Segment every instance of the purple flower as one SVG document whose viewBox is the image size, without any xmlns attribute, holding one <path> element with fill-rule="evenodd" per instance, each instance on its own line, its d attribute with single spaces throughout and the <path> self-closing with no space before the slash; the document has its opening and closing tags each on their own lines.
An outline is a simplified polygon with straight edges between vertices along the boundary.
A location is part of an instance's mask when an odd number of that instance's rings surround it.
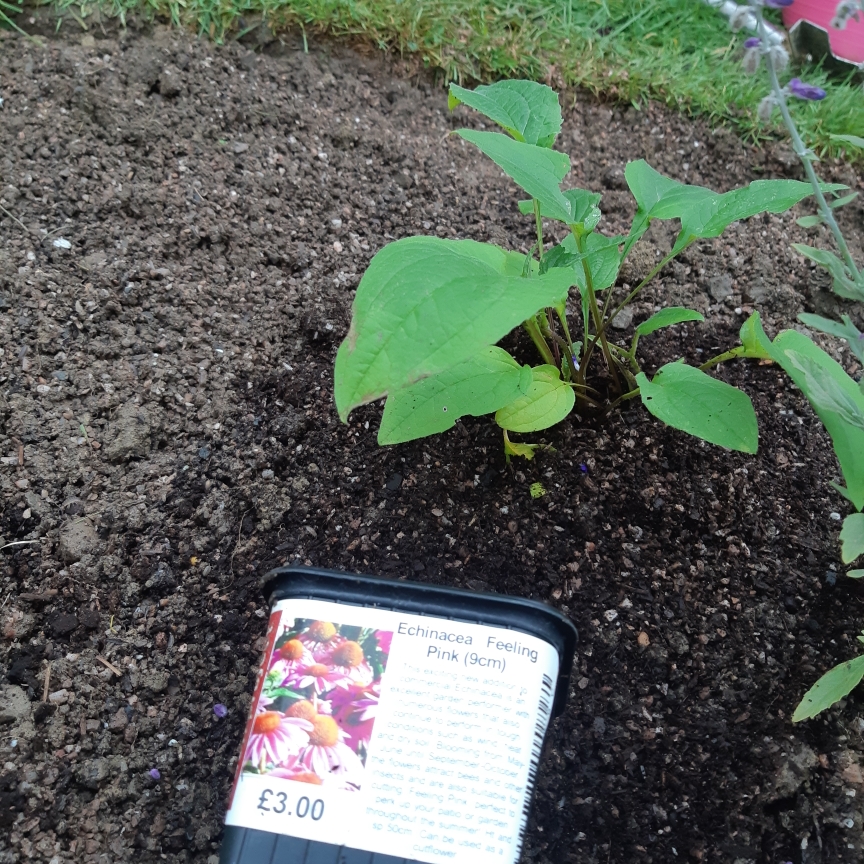
<svg viewBox="0 0 864 864">
<path fill-rule="evenodd" d="M 781 8 L 787 8 L 793 4 L 794 0 L 764 0 L 764 4 L 770 8 L 780 9 Z"/>
<path fill-rule="evenodd" d="M 161 775 L 160 771 L 156 768 L 151 768 L 148 772 L 149 777 L 155 781 L 161 780 Z"/>
<path fill-rule="evenodd" d="M 750 37 L 744 41 L 744 48 L 750 49 L 758 47 L 761 43 L 761 39 L 758 37 Z"/>
<path fill-rule="evenodd" d="M 582 473 L 587 474 L 588 472 L 588 466 L 584 463 L 583 463 L 579 465 L 579 468 Z"/>
<path fill-rule="evenodd" d="M 221 719 L 227 716 L 228 710 L 224 704 L 218 703 L 214 705 L 213 710 L 214 713 L 217 718 Z"/>
<path fill-rule="evenodd" d="M 798 98 L 811 101 L 818 101 L 826 98 L 826 91 L 814 85 L 806 84 L 797 78 L 793 78 L 788 83 L 787 87 L 789 92 Z"/>
</svg>

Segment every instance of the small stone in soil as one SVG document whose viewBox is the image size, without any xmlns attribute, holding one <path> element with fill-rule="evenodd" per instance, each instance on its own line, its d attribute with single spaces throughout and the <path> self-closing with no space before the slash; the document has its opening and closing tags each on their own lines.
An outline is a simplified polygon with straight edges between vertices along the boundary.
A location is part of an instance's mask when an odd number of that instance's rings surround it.
<svg viewBox="0 0 864 864">
<path fill-rule="evenodd" d="M 95 629 L 99 626 L 100 620 L 100 615 L 98 611 L 93 609 L 83 609 L 78 611 L 78 619 L 80 622 L 86 629 L 91 630 Z"/>
<path fill-rule="evenodd" d="M 147 456 L 150 449 L 150 439 L 151 429 L 150 416 L 147 410 L 141 406 L 133 403 L 125 405 L 119 409 L 116 417 L 111 423 L 108 430 L 109 439 L 105 449 L 105 456 L 108 461 L 116 463 Z"/>
<path fill-rule="evenodd" d="M 631 325 L 634 315 L 634 310 L 628 307 L 619 312 L 612 323 L 612 327 L 619 330 L 626 330 Z"/>
<path fill-rule="evenodd" d="M 73 614 L 60 613 L 52 623 L 52 630 L 55 635 L 59 637 L 67 636 L 77 628 L 79 623 L 77 616 Z"/>
<path fill-rule="evenodd" d="M 60 551 L 63 559 L 69 563 L 77 562 L 85 555 L 93 553 L 98 545 L 98 536 L 93 525 L 86 518 L 70 522 L 61 530 L 60 539 Z"/>
<path fill-rule="evenodd" d="M 709 294 L 715 302 L 720 302 L 732 295 L 733 291 L 732 278 L 728 273 L 722 273 L 713 277 L 709 280 L 707 285 Z"/>
</svg>

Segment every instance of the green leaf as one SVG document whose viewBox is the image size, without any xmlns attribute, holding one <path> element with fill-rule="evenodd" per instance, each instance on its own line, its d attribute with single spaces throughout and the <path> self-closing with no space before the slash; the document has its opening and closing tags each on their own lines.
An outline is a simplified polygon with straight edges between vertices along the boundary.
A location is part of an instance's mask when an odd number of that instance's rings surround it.
<svg viewBox="0 0 864 864">
<path fill-rule="evenodd" d="M 813 406 L 835 413 L 851 426 L 864 430 L 864 411 L 858 404 L 854 394 L 849 393 L 830 377 L 829 373 L 819 365 L 817 361 L 791 349 L 786 352 L 790 364 L 800 373 L 802 389 Z"/>
<path fill-rule="evenodd" d="M 570 202 L 570 220 L 568 224 L 577 227 L 583 234 L 594 230 L 603 215 L 598 206 L 602 196 L 598 193 L 592 193 L 587 190 L 579 189 L 572 189 L 562 192 L 563 196 Z M 523 216 L 533 214 L 533 200 L 519 200 L 518 207 Z M 541 216 L 547 218 L 558 218 L 552 215 L 541 203 Z"/>
<path fill-rule="evenodd" d="M 847 571 L 846 575 L 850 578 L 861 579 L 859 578 L 864 578 L 864 569 L 857 569 L 855 570 Z"/>
<path fill-rule="evenodd" d="M 451 83 L 448 101 L 449 110 L 453 110 L 460 102 L 476 110 L 500 126 L 516 140 L 546 148 L 551 147 L 562 126 L 562 116 L 557 93 L 547 86 L 526 80 L 508 80 L 489 85 L 481 85 L 470 91 Z"/>
<path fill-rule="evenodd" d="M 504 444 L 505 458 L 508 464 L 512 456 L 522 457 L 529 461 L 534 459 L 536 449 L 544 447 L 542 444 L 532 444 L 521 442 L 511 442 L 505 429 L 504 434 Z"/>
<path fill-rule="evenodd" d="M 477 355 L 438 374 L 424 379 L 406 388 L 390 393 L 386 402 L 378 435 L 378 443 L 382 445 L 395 444 L 446 431 L 454 426 L 457 419 L 466 415 L 478 416 L 494 412 L 506 405 L 528 390 L 532 379 L 529 366 L 524 367 L 528 376 L 524 389 L 520 389 L 524 369 L 503 349 L 494 346 L 485 349 Z"/>
<path fill-rule="evenodd" d="M 647 214 L 669 192 L 684 185 L 661 174 L 654 169 L 644 160 L 637 160 L 626 164 L 625 169 L 625 179 L 637 203 L 639 210 Z"/>
<path fill-rule="evenodd" d="M 756 453 L 758 446 L 758 424 L 752 404 L 746 394 L 724 382 L 713 378 L 696 368 L 678 362 L 664 365 L 650 382 L 643 372 L 636 375 L 643 404 L 655 416 L 670 426 L 727 449 Z"/>
<path fill-rule="evenodd" d="M 649 226 L 651 209 L 660 201 L 664 194 L 681 184 L 661 174 L 654 169 L 643 159 L 628 163 L 625 167 L 625 179 L 637 203 L 637 209 L 624 250 L 623 255 L 627 255 L 630 249 L 645 232 Z"/>
<path fill-rule="evenodd" d="M 838 209 L 850 203 L 859 196 L 859 192 L 853 192 L 838 198 L 830 202 L 831 209 Z"/>
<path fill-rule="evenodd" d="M 678 219 L 681 223 L 681 229 L 672 251 L 678 251 L 695 239 L 719 236 L 732 223 L 765 212 L 779 213 L 784 212 L 814 192 L 810 183 L 793 180 L 764 180 L 754 181 L 746 187 L 720 194 L 703 187 L 684 185 L 663 176 L 641 160 L 628 164 L 625 170 L 625 177 L 637 201 L 638 208 L 625 253 L 645 230 L 651 219 Z M 847 188 L 839 184 L 822 184 L 823 191 L 834 191 Z"/>
<path fill-rule="evenodd" d="M 588 256 L 568 252 L 561 243 L 544 254 L 543 259 L 540 265 L 540 272 L 544 273 L 551 269 L 558 268 L 572 268 L 578 266 L 583 258 Z"/>
<path fill-rule="evenodd" d="M 740 356 L 757 359 L 771 359 L 771 351 L 772 347 L 770 339 L 766 335 L 762 326 L 759 311 L 753 313 L 743 324 L 739 332 L 739 337 L 745 350 Z"/>
<path fill-rule="evenodd" d="M 860 362 L 864 363 L 864 335 L 854 324 L 849 316 L 845 314 L 841 315 L 842 323 L 811 313 L 800 313 L 798 319 L 806 325 L 814 329 L 845 340 L 853 353 Z"/>
<path fill-rule="evenodd" d="M 757 180 L 742 188 L 718 196 L 717 211 L 699 232 L 698 237 L 711 237 L 718 236 L 733 222 L 749 218 L 763 212 L 780 213 L 787 211 L 797 203 L 813 194 L 813 186 L 808 182 L 793 180 Z M 823 191 L 833 191 L 848 188 L 840 184 L 823 184 L 820 185 Z"/>
<path fill-rule="evenodd" d="M 849 144 L 855 147 L 864 149 L 864 138 L 854 135 L 841 135 L 831 134 L 829 136 L 831 140 L 843 143 Z"/>
<path fill-rule="evenodd" d="M 778 335 L 771 346 L 771 356 L 803 391 L 831 437 L 846 485 L 845 489 L 837 487 L 853 504 L 858 511 L 864 509 L 864 431 L 855 423 L 850 423 L 846 415 L 851 412 L 853 417 L 864 416 L 864 396 L 851 378 L 836 361 L 804 335 L 793 330 L 787 330 Z M 823 374 L 817 378 L 819 392 L 812 395 L 808 390 L 808 384 L 815 375 L 814 368 L 818 368 Z M 832 381 L 836 388 L 832 387 L 828 398 L 824 397 L 826 379 Z M 802 357 L 814 362 L 815 366 L 804 365 Z"/>
<path fill-rule="evenodd" d="M 796 219 L 796 223 L 800 226 L 806 228 L 814 227 L 820 224 L 824 221 L 821 215 L 809 215 Z"/>
<path fill-rule="evenodd" d="M 549 217 L 569 224 L 571 217 L 571 203 L 560 190 L 560 184 L 570 167 L 570 161 L 567 155 L 553 150 L 517 141 L 499 133 L 459 129 L 455 133 L 473 144 L 499 166 L 513 181 L 541 204 L 541 212 L 546 212 Z"/>
<path fill-rule="evenodd" d="M 840 296 L 846 299 L 859 300 L 864 301 L 864 287 L 857 285 L 845 263 L 836 255 L 830 251 L 808 246 L 804 244 L 792 244 L 792 247 L 802 255 L 823 267 L 833 278 L 833 290 Z"/>
<path fill-rule="evenodd" d="M 532 368 L 533 380 L 527 393 L 496 412 L 495 419 L 498 425 L 505 430 L 522 433 L 538 431 L 552 426 L 564 419 L 573 409 L 575 402 L 575 395 L 573 389 L 560 379 L 559 370 L 549 364 Z"/>
<path fill-rule="evenodd" d="M 635 333 L 639 336 L 646 336 L 662 328 L 689 321 L 704 321 L 704 316 L 698 312 L 681 307 L 668 307 L 653 315 L 636 327 Z"/>
<path fill-rule="evenodd" d="M 864 675 L 864 656 L 840 664 L 832 669 L 820 678 L 805 694 L 792 717 L 792 722 L 800 722 L 814 717 L 846 696 L 858 685 Z"/>
<path fill-rule="evenodd" d="M 357 288 L 350 331 L 338 350 L 335 366 L 335 398 L 340 417 L 345 420 L 352 409 L 463 362 L 494 343 L 540 309 L 561 302 L 575 282 L 574 273 L 564 268 L 528 278 L 520 277 L 524 256 L 470 240 L 453 241 L 430 237 L 410 237 L 389 244 L 374 257 Z"/>
<path fill-rule="evenodd" d="M 560 245 L 567 254 L 575 256 L 574 264 L 577 283 L 584 296 L 587 287 L 581 260 L 586 257 L 591 275 L 594 291 L 599 292 L 613 285 L 616 281 L 622 258 L 618 248 L 623 238 L 619 236 L 607 237 L 592 232 L 582 239 L 587 252 L 584 256 L 580 254 L 573 234 L 567 236 Z"/>
<path fill-rule="evenodd" d="M 271 690 L 268 690 L 266 695 L 270 698 L 274 699 L 284 697 L 295 699 L 305 699 L 304 695 L 296 692 L 287 688 L 279 687 Z"/>
<path fill-rule="evenodd" d="M 840 535 L 841 547 L 841 557 L 844 564 L 851 563 L 864 553 L 864 513 L 855 513 L 847 516 L 844 521 Z"/>
</svg>

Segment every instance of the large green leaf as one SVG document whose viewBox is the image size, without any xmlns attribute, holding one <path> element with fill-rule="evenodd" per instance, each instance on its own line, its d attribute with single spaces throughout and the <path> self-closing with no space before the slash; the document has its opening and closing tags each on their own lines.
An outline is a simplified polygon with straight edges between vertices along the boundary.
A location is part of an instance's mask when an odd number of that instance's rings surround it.
<svg viewBox="0 0 864 864">
<path fill-rule="evenodd" d="M 519 397 L 510 404 L 497 411 L 495 419 L 499 426 L 505 430 L 522 433 L 538 431 L 552 426 L 564 419 L 573 409 L 575 402 L 575 395 L 572 388 L 560 379 L 559 370 L 550 365 L 543 365 L 532 369 L 533 380 L 526 394 Z"/>
<path fill-rule="evenodd" d="M 856 513 L 846 516 L 840 535 L 842 560 L 844 564 L 848 564 L 864 554 L 864 513 Z"/>
<path fill-rule="evenodd" d="M 388 394 L 378 434 L 378 443 L 382 445 L 395 444 L 446 431 L 454 426 L 457 419 L 466 415 L 478 416 L 496 411 L 529 390 L 532 379 L 530 367 L 522 367 L 503 349 L 493 345 L 466 361 L 408 387 Z"/>
<path fill-rule="evenodd" d="M 662 328 L 689 321 L 704 321 L 704 316 L 699 312 L 681 307 L 668 307 L 656 313 L 636 327 L 635 333 L 640 337 L 648 335 Z"/>
<path fill-rule="evenodd" d="M 471 91 L 451 83 L 448 104 L 450 110 L 463 103 L 476 110 L 500 126 L 516 140 L 546 148 L 551 147 L 562 126 L 562 116 L 557 94 L 548 86 L 525 80 L 507 80 L 488 85 L 481 85 Z"/>
<path fill-rule="evenodd" d="M 344 421 L 352 409 L 463 362 L 493 344 L 541 308 L 561 303 L 576 280 L 572 271 L 559 268 L 531 278 L 521 278 L 524 256 L 470 240 L 453 241 L 430 237 L 410 237 L 389 244 L 374 257 L 357 288 L 350 331 L 338 350 L 335 366 L 335 399 L 340 416 Z"/>
<path fill-rule="evenodd" d="M 797 707 L 792 717 L 792 722 L 799 722 L 814 717 L 846 696 L 857 686 L 864 676 L 864 655 L 836 666 L 820 678 L 813 687 L 808 690 Z"/>
<path fill-rule="evenodd" d="M 771 356 L 803 391 L 831 437 L 846 485 L 846 489 L 838 488 L 854 505 L 857 510 L 864 510 L 864 431 L 855 420 L 864 416 L 864 396 L 854 382 L 837 362 L 805 336 L 797 331 L 787 330 L 778 335 L 771 346 Z"/>
<path fill-rule="evenodd" d="M 724 448 L 751 453 L 756 453 L 758 445 L 758 423 L 752 404 L 745 393 L 710 376 L 698 369 L 679 362 L 664 365 L 650 382 L 643 372 L 636 375 L 642 401 L 648 411 L 668 425 Z"/>
<path fill-rule="evenodd" d="M 551 218 L 568 223 L 572 219 L 571 204 L 560 190 L 560 183 L 571 167 L 568 155 L 553 150 L 517 141 L 499 133 L 459 129 L 456 133 L 474 145 L 497 164 L 515 183 L 540 202 L 542 210 Z"/>
</svg>

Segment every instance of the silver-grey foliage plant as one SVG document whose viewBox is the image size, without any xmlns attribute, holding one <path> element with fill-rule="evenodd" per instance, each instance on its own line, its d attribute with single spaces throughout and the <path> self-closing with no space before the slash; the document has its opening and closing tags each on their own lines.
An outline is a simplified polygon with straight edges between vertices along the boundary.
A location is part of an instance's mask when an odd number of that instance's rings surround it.
<svg viewBox="0 0 864 864">
<path fill-rule="evenodd" d="M 792 337 L 799 347 L 771 354 L 804 393 L 831 436 L 847 487 L 834 486 L 848 499 L 854 511 L 845 517 L 840 535 L 842 562 L 849 565 L 864 554 L 864 376 L 857 386 L 843 368 L 805 336 L 788 331 L 775 339 L 773 345 Z M 814 190 L 818 213 L 797 220 L 804 227 L 826 224 L 836 245 L 836 252 L 796 243 L 793 248 L 825 269 L 831 276 L 833 290 L 843 299 L 864 302 L 864 272 L 855 261 L 833 211 L 855 199 L 856 192 L 829 201 L 814 168 L 815 154 L 805 146 L 789 111 L 788 98 L 816 101 L 826 98 L 825 90 L 793 78 L 781 86 L 780 79 L 788 64 L 788 55 L 773 37 L 764 17 L 764 7 L 789 7 L 795 0 L 749 0 L 745 11 L 755 20 L 757 34 L 744 42 L 743 67 L 753 75 L 765 64 L 771 89 L 759 106 L 759 117 L 766 123 L 778 111 L 790 136 L 793 147 Z M 794 722 L 812 718 L 848 694 L 864 677 L 864 655 L 831 668 L 803 697 L 792 717 Z M 798 318 L 808 326 L 845 340 L 854 356 L 864 366 L 864 337 L 847 314 L 842 316 L 842 323 L 812 313 L 802 313 Z M 840 0 L 831 25 L 841 29 L 864 12 L 863 0 Z M 864 578 L 864 569 L 849 570 L 849 577 Z"/>
</svg>

